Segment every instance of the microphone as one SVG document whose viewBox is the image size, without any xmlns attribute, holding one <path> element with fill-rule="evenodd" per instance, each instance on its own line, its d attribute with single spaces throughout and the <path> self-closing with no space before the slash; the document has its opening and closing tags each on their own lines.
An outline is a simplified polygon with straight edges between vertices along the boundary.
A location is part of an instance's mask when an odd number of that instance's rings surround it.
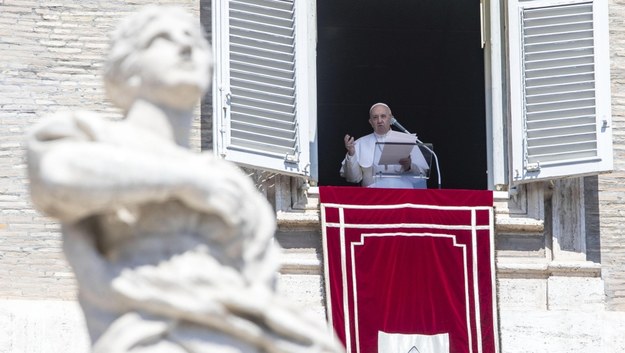
<svg viewBox="0 0 625 353">
<path fill-rule="evenodd" d="M 410 132 L 405 128 L 393 117 L 391 117 L 391 124 L 395 126 L 403 132 L 409 134 Z"/>
</svg>

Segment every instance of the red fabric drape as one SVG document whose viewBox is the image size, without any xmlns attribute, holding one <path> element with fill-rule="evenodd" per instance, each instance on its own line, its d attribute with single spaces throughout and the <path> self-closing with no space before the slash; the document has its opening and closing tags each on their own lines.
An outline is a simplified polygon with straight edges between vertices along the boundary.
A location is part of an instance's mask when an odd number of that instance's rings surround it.
<svg viewBox="0 0 625 353">
<path fill-rule="evenodd" d="M 320 187 L 320 195 L 325 262 L 326 290 L 330 320 L 337 334 L 349 352 L 365 353 L 377 351 L 377 332 L 433 335 L 448 332 L 451 352 L 493 353 L 498 351 L 495 301 L 493 223 L 493 200 L 491 191 L 383 189 L 351 187 Z"/>
</svg>

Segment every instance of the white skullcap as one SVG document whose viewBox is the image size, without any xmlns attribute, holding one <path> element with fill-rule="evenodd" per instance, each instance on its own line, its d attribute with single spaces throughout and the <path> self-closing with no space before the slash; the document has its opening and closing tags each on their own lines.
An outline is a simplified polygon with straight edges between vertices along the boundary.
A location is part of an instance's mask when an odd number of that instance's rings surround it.
<svg viewBox="0 0 625 353">
<path fill-rule="evenodd" d="M 391 109 L 390 108 L 387 104 L 380 102 L 373 104 L 370 109 L 369 112 L 370 115 L 372 111 L 376 106 L 381 106 L 386 107 L 389 111 L 390 113 Z"/>
</svg>

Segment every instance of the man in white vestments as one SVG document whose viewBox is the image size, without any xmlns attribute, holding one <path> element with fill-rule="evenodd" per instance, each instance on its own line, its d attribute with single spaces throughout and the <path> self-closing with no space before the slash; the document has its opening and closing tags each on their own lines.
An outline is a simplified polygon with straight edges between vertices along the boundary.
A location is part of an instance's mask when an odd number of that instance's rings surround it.
<svg viewBox="0 0 625 353">
<path fill-rule="evenodd" d="M 428 164 L 419 148 L 415 146 L 407 157 L 399 159 L 398 164 L 380 165 L 379 161 L 384 143 L 407 140 L 407 134 L 391 130 L 391 122 L 393 117 L 389 106 L 383 103 L 376 103 L 369 110 L 369 122 L 373 128 L 373 132 L 356 140 L 347 133 L 344 138 L 345 146 L 347 153 L 342 163 L 340 173 L 348 182 L 359 183 L 363 186 L 368 187 L 407 188 L 425 188 L 425 178 L 418 178 L 426 176 L 429 169 Z M 416 136 L 411 140 L 416 143 Z"/>
</svg>

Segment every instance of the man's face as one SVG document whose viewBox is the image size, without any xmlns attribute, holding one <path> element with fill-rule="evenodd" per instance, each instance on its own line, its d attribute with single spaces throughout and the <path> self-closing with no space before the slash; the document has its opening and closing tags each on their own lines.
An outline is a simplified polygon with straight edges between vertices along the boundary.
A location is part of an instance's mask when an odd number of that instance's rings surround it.
<svg viewBox="0 0 625 353">
<path fill-rule="evenodd" d="M 392 116 L 390 111 L 387 107 L 380 105 L 373 107 L 371 112 L 369 121 L 375 133 L 382 135 L 386 134 L 391 128 L 391 120 Z"/>
</svg>

